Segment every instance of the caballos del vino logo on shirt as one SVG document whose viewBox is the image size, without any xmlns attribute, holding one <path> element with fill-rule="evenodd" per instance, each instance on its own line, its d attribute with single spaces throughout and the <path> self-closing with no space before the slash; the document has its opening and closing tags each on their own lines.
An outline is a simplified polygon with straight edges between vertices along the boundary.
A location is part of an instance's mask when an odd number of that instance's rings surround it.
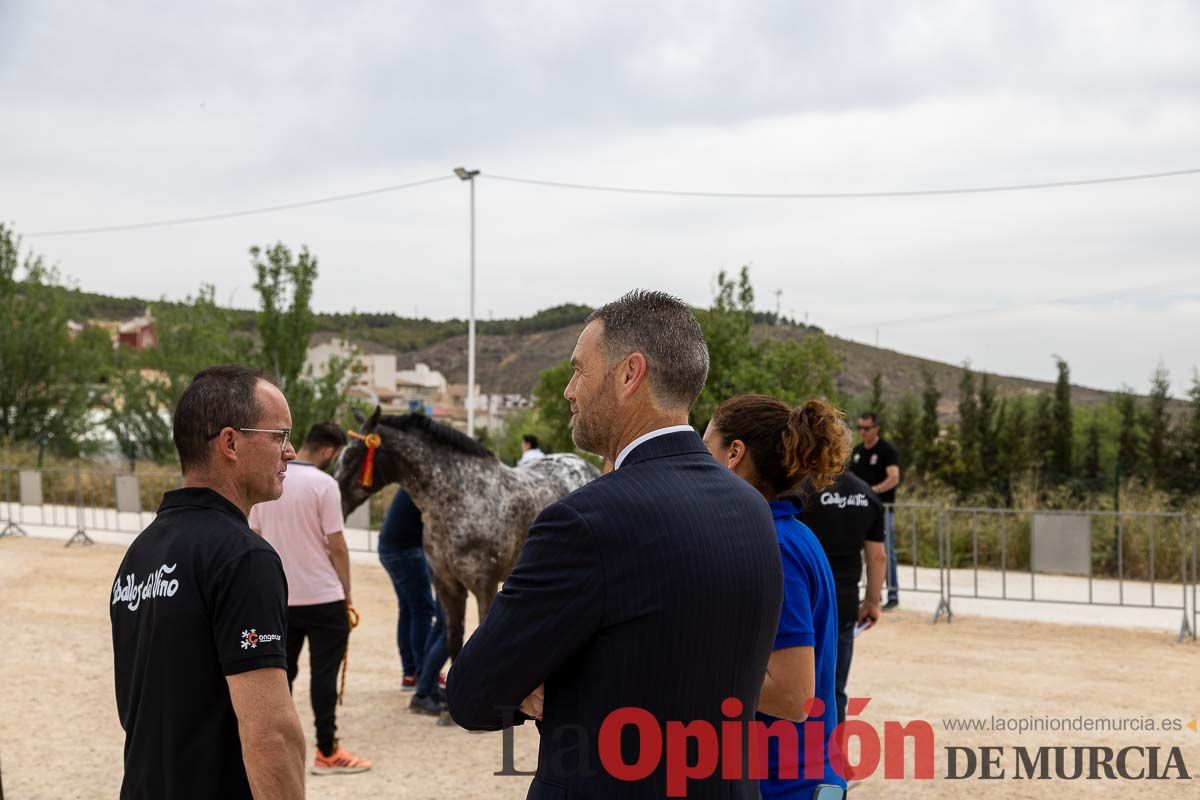
<svg viewBox="0 0 1200 800">
<path fill-rule="evenodd" d="M 847 506 L 856 507 L 869 507 L 869 502 L 867 496 L 862 493 L 857 493 L 844 496 L 837 491 L 821 493 L 820 500 L 821 504 L 825 506 L 835 506 L 844 510 Z"/>
<path fill-rule="evenodd" d="M 173 597 L 179 588 L 179 580 L 171 578 L 164 578 L 175 571 L 178 564 L 163 565 L 139 583 L 132 572 L 124 576 L 124 582 L 120 575 L 114 583 L 112 605 L 122 602 L 126 603 L 129 611 L 136 611 L 143 600 L 164 597 Z"/>
<path fill-rule="evenodd" d="M 243 630 L 241 634 L 241 649 L 256 649 L 258 644 L 281 640 L 282 636 L 278 634 L 259 634 L 256 629 L 252 628 L 248 630 Z"/>
</svg>

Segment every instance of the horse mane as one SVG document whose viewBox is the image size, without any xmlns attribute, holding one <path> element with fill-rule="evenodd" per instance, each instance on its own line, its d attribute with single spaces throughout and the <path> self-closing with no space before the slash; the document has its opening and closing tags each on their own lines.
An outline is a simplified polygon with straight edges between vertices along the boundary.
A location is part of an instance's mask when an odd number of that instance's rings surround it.
<svg viewBox="0 0 1200 800">
<path fill-rule="evenodd" d="M 434 421 L 431 417 L 420 413 L 411 413 L 402 415 L 385 415 L 380 417 L 379 423 L 400 431 L 424 431 L 433 442 L 446 445 L 469 456 L 495 458 L 494 454 L 481 443 L 464 433 Z"/>
</svg>

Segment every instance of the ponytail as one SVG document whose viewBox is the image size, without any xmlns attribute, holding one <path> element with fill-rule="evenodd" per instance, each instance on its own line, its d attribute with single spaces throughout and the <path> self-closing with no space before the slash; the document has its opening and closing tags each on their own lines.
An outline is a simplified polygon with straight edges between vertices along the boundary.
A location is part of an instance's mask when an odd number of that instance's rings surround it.
<svg viewBox="0 0 1200 800">
<path fill-rule="evenodd" d="M 778 495 L 798 487 L 805 492 L 822 490 L 833 483 L 843 470 L 850 453 L 850 434 L 842 411 L 827 401 L 814 399 L 794 408 L 775 398 L 761 395 L 741 395 L 723 402 L 714 413 L 712 423 L 726 446 L 735 440 L 743 440 L 759 478 Z"/>
<path fill-rule="evenodd" d="M 820 491 L 830 486 L 843 471 L 851 450 L 849 430 L 846 426 L 844 413 L 826 400 L 812 399 L 790 410 L 782 439 L 783 444 L 782 465 L 793 485 L 802 484 L 805 491 Z"/>
</svg>

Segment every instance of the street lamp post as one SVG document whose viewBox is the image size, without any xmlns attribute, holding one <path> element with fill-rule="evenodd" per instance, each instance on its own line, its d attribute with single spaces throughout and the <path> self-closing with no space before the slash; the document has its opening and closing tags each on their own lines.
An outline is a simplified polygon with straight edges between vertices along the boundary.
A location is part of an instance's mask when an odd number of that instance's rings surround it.
<svg viewBox="0 0 1200 800">
<path fill-rule="evenodd" d="M 460 179 L 469 183 L 470 187 L 470 268 L 469 291 L 468 348 L 467 402 L 467 434 L 474 437 L 476 350 L 475 276 L 475 177 L 480 174 L 480 170 L 468 170 L 462 167 L 455 167 L 454 172 Z"/>
</svg>

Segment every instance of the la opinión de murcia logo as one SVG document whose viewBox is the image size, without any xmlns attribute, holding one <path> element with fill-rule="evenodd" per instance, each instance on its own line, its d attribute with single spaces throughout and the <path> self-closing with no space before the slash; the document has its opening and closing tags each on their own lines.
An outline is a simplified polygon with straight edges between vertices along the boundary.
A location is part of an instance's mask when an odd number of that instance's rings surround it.
<svg viewBox="0 0 1200 800">
<path fill-rule="evenodd" d="M 112 605 L 125 602 L 129 611 L 136 611 L 143 600 L 174 596 L 178 590 L 179 580 L 167 577 L 175 571 L 178 564 L 163 565 L 139 583 L 133 573 L 126 574 L 124 580 L 119 576 L 114 583 Z"/>
<path fill-rule="evenodd" d="M 850 781 L 871 778 L 882 766 L 883 780 L 936 780 L 936 732 L 926 720 L 884 721 L 881 732 L 865 719 L 852 719 L 865 711 L 870 698 L 849 698 L 846 721 L 827 732 L 821 718 L 825 706 L 818 697 L 810 700 L 806 708 L 808 721 L 801 726 L 785 720 L 740 720 L 744 704 L 730 696 L 720 705 L 724 719 L 718 726 L 707 720 L 663 721 L 641 707 L 621 707 L 606 715 L 595 742 L 583 725 L 560 724 L 552 735 L 557 745 L 575 744 L 569 750 L 576 759 L 574 773 L 585 778 L 597 775 L 591 754 L 598 755 L 601 769 L 618 780 L 636 783 L 665 765 L 667 797 L 686 797 L 689 781 L 717 776 L 725 780 L 819 778 L 825 776 L 825 756 L 833 772 Z M 1015 760 L 1011 772 L 1004 768 L 1005 747 L 945 747 L 946 767 L 943 779 L 1020 780 L 1191 780 L 1180 748 L 1151 746 L 1107 747 L 1051 746 L 1010 748 Z M 503 766 L 496 776 L 531 775 L 535 772 L 516 770 L 512 730 L 516 709 L 499 707 L 505 721 L 502 744 Z M 636 759 L 629 763 L 621 743 L 626 728 L 636 729 L 639 742 Z M 769 768 L 768 752 L 773 743 L 778 759 L 774 775 Z M 858 740 L 857 759 L 851 759 L 850 739 Z"/>
<path fill-rule="evenodd" d="M 250 649 L 257 648 L 259 643 L 266 643 L 280 640 L 282 637 L 278 634 L 260 634 L 253 628 L 241 632 L 241 649 Z"/>
</svg>

